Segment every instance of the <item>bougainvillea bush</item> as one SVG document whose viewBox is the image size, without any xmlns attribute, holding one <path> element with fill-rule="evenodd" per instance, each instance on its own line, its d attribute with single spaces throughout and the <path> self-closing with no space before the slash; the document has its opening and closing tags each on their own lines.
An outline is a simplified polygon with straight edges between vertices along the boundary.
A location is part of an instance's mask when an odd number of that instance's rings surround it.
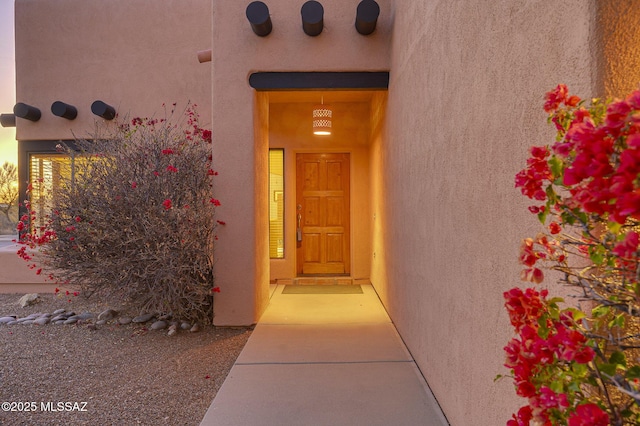
<svg viewBox="0 0 640 426">
<path fill-rule="evenodd" d="M 220 204 L 213 194 L 213 179 L 216 174 L 211 167 L 211 132 L 200 127 L 194 106 L 188 106 L 183 116 L 172 111 L 168 119 L 151 119 L 135 118 L 109 127 L 111 132 L 98 131 L 91 139 L 77 141 L 71 146 L 57 146 L 72 159 L 70 168 L 59 176 L 59 182 L 51 198 L 25 203 L 28 211 L 18 224 L 23 245 L 18 253 L 38 272 L 57 282 L 79 287 L 86 294 L 107 294 L 118 297 L 144 311 L 170 313 L 180 318 L 203 321 L 212 318 L 212 294 L 220 290 L 214 286 L 213 265 L 213 247 L 216 226 L 215 207 Z M 41 180 L 31 184 L 29 190 L 36 192 L 34 186 L 46 184 Z"/>
<path fill-rule="evenodd" d="M 522 242 L 519 259 L 524 268 L 521 277 L 525 282 L 542 283 L 545 269 L 558 271 L 561 281 L 574 290 L 576 299 L 569 304 L 559 297 L 550 297 L 548 289 L 516 288 L 504 293 L 505 303 L 516 336 L 505 346 L 506 366 L 510 371 L 518 395 L 527 399 L 527 403 L 508 421 L 507 425 L 640 425 L 640 265 L 639 258 L 640 212 L 640 91 L 635 91 L 623 100 L 605 101 L 594 99 L 587 102 L 569 93 L 566 85 L 559 85 L 547 94 L 544 108 L 557 132 L 556 140 L 548 145 L 532 147 L 526 167 L 515 176 L 516 187 L 534 203 L 528 208 L 544 226 L 544 232 Z"/>
</svg>

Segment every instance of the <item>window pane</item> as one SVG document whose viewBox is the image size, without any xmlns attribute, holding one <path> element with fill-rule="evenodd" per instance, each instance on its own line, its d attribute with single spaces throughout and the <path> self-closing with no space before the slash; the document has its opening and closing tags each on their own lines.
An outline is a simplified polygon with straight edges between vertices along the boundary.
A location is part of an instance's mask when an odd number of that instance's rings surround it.
<svg viewBox="0 0 640 426">
<path fill-rule="evenodd" d="M 69 156 L 61 154 L 32 154 L 30 157 L 30 165 L 29 182 L 31 186 L 30 198 L 32 207 L 36 211 L 39 227 L 44 225 L 45 217 L 49 214 L 58 191 L 63 181 L 67 181 L 71 178 L 72 168 L 72 160 Z"/>
<path fill-rule="evenodd" d="M 270 258 L 280 259 L 284 258 L 284 149 L 269 149 L 269 222 L 270 226 L 269 239 L 269 248 Z"/>
</svg>

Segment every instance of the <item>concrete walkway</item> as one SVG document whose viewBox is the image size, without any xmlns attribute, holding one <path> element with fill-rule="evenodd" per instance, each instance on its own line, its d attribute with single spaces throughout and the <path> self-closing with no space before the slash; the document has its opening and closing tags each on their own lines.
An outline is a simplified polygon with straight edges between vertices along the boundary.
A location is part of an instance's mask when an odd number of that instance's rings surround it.
<svg viewBox="0 0 640 426">
<path fill-rule="evenodd" d="M 202 426 L 235 426 L 346 425 L 440 426 L 448 424 L 432 394 L 371 286 L 362 286 L 363 294 L 282 294 L 284 286 L 280 285 L 274 291 L 271 301 L 202 421 Z"/>
</svg>

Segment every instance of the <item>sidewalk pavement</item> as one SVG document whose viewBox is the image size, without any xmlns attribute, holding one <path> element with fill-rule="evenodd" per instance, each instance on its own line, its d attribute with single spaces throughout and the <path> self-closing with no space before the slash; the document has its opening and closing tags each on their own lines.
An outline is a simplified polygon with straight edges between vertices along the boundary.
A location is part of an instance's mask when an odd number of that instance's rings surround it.
<svg viewBox="0 0 640 426">
<path fill-rule="evenodd" d="M 448 424 L 433 395 L 389 318 L 372 286 L 362 285 L 363 294 L 282 294 L 284 286 L 278 285 L 267 308 L 203 419 L 200 426 L 288 426 L 345 425 L 442 426 Z"/>
</svg>

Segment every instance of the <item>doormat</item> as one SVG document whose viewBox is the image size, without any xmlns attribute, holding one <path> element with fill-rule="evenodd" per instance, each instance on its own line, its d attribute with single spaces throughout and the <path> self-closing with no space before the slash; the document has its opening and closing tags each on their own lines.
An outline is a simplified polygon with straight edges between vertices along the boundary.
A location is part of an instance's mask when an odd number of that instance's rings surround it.
<svg viewBox="0 0 640 426">
<path fill-rule="evenodd" d="M 363 291 L 360 285 L 286 285 L 281 294 L 363 294 Z"/>
</svg>

